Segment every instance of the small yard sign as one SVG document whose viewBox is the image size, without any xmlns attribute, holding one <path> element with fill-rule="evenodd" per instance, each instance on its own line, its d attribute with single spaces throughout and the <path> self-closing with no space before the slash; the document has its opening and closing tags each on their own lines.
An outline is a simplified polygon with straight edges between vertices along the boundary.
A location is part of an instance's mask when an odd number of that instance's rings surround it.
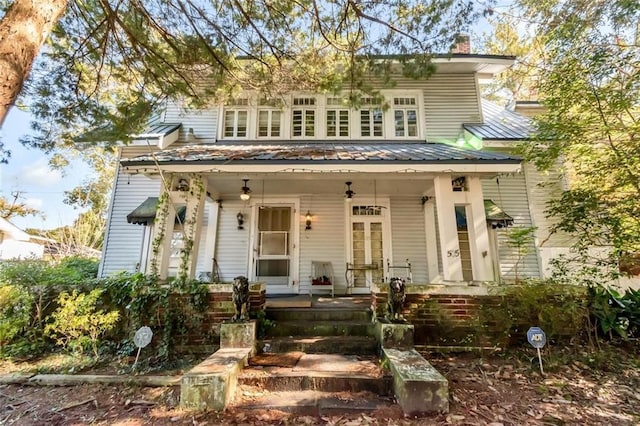
<svg viewBox="0 0 640 426">
<path fill-rule="evenodd" d="M 541 374 L 544 374 L 541 356 L 540 349 L 544 347 L 546 343 L 546 336 L 543 330 L 539 327 L 531 327 L 527 332 L 527 338 L 529 343 L 535 348 L 536 348 L 540 366 Z"/>
<path fill-rule="evenodd" d="M 138 348 L 137 354 L 132 368 L 135 369 L 140 353 L 142 348 L 146 347 L 151 342 L 153 335 L 151 328 L 147 326 L 144 326 L 137 330 L 134 336 L 134 343 Z"/>
</svg>

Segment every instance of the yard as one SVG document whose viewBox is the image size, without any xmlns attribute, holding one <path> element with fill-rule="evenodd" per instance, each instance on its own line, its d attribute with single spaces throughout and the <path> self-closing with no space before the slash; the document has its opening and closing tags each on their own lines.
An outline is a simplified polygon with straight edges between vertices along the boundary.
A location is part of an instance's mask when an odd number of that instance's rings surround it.
<svg viewBox="0 0 640 426">
<path fill-rule="evenodd" d="M 0 385 L 0 425 L 83 424 L 112 425 L 138 425 L 289 424 L 319 424 L 342 425 L 394 424 L 401 425 L 426 424 L 491 424 L 495 425 L 592 424 L 634 425 L 640 422 L 640 362 L 637 343 L 634 347 L 606 348 L 601 352 L 587 353 L 574 349 L 558 350 L 544 355 L 545 375 L 541 376 L 533 349 L 482 356 L 471 354 L 443 355 L 425 354 L 450 382 L 450 413 L 415 419 L 403 418 L 399 411 L 387 410 L 371 413 L 317 418 L 271 411 L 248 412 L 232 411 L 221 413 L 196 413 L 179 409 L 179 388 L 150 388 L 121 385 L 86 385 L 70 387 L 56 387 Z M 4 363 L 0 369 L 4 373 L 30 366 Z"/>
</svg>

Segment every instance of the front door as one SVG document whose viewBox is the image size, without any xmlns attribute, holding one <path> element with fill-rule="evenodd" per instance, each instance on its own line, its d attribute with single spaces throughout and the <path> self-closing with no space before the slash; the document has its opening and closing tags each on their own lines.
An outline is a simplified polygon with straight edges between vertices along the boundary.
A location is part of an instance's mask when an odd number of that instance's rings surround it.
<svg viewBox="0 0 640 426">
<path fill-rule="evenodd" d="M 368 293 L 372 282 L 381 284 L 384 280 L 384 272 L 385 258 L 388 258 L 386 246 L 388 242 L 388 236 L 386 218 L 386 208 L 382 206 L 372 206 L 352 205 L 350 209 L 351 224 L 350 229 L 351 251 L 347 274 L 352 293 Z"/>
<path fill-rule="evenodd" d="M 292 232 L 293 206 L 263 206 L 258 207 L 255 245 L 254 272 L 256 280 L 267 284 L 267 293 L 286 293 L 290 291 L 293 244 Z"/>
</svg>

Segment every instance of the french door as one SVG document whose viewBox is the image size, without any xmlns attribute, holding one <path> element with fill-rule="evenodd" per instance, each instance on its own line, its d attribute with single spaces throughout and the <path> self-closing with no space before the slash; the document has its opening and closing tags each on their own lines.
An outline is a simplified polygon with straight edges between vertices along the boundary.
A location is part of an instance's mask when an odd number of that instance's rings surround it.
<svg viewBox="0 0 640 426">
<path fill-rule="evenodd" d="M 372 283 L 381 284 L 384 280 L 384 271 L 385 259 L 388 259 L 389 231 L 387 209 L 382 206 L 367 206 L 355 205 L 350 207 L 350 260 L 347 267 L 348 271 L 349 284 L 353 293 L 364 293 L 369 291 Z"/>
</svg>

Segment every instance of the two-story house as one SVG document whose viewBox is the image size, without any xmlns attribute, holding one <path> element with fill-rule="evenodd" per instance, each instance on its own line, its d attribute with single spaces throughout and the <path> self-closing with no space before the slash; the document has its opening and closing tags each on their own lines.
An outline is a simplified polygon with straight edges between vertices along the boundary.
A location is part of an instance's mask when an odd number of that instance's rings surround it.
<svg viewBox="0 0 640 426">
<path fill-rule="evenodd" d="M 509 226 L 529 227 L 543 220 L 543 208 L 532 184 L 528 185 L 521 159 L 511 153 L 512 144 L 527 138 L 531 131 L 528 118 L 505 110 L 481 99 L 479 83 L 513 64 L 513 57 L 461 54 L 436 58 L 437 72 L 428 79 L 415 80 L 398 76 L 394 89 L 381 88 L 379 96 L 364 95 L 357 108 L 349 106 L 346 93 L 317 93 L 295 92 L 273 100 L 254 92 L 244 92 L 223 104 L 200 110 L 189 110 L 178 104 L 169 104 L 144 134 L 136 135 L 131 144 L 122 147 L 109 215 L 100 273 L 104 275 L 123 270 L 158 273 L 162 277 L 177 275 L 180 268 L 191 277 L 228 282 L 240 274 L 267 284 L 267 293 L 308 293 L 318 272 L 312 267 L 320 262 L 331 265 L 331 279 L 337 294 L 360 294 L 393 276 L 410 277 L 414 284 L 490 282 L 514 278 L 516 268 L 520 277 L 541 276 L 544 261 L 533 243 L 525 256 L 508 245 L 504 230 Z M 540 176 L 530 169 L 534 181 Z"/>
</svg>

